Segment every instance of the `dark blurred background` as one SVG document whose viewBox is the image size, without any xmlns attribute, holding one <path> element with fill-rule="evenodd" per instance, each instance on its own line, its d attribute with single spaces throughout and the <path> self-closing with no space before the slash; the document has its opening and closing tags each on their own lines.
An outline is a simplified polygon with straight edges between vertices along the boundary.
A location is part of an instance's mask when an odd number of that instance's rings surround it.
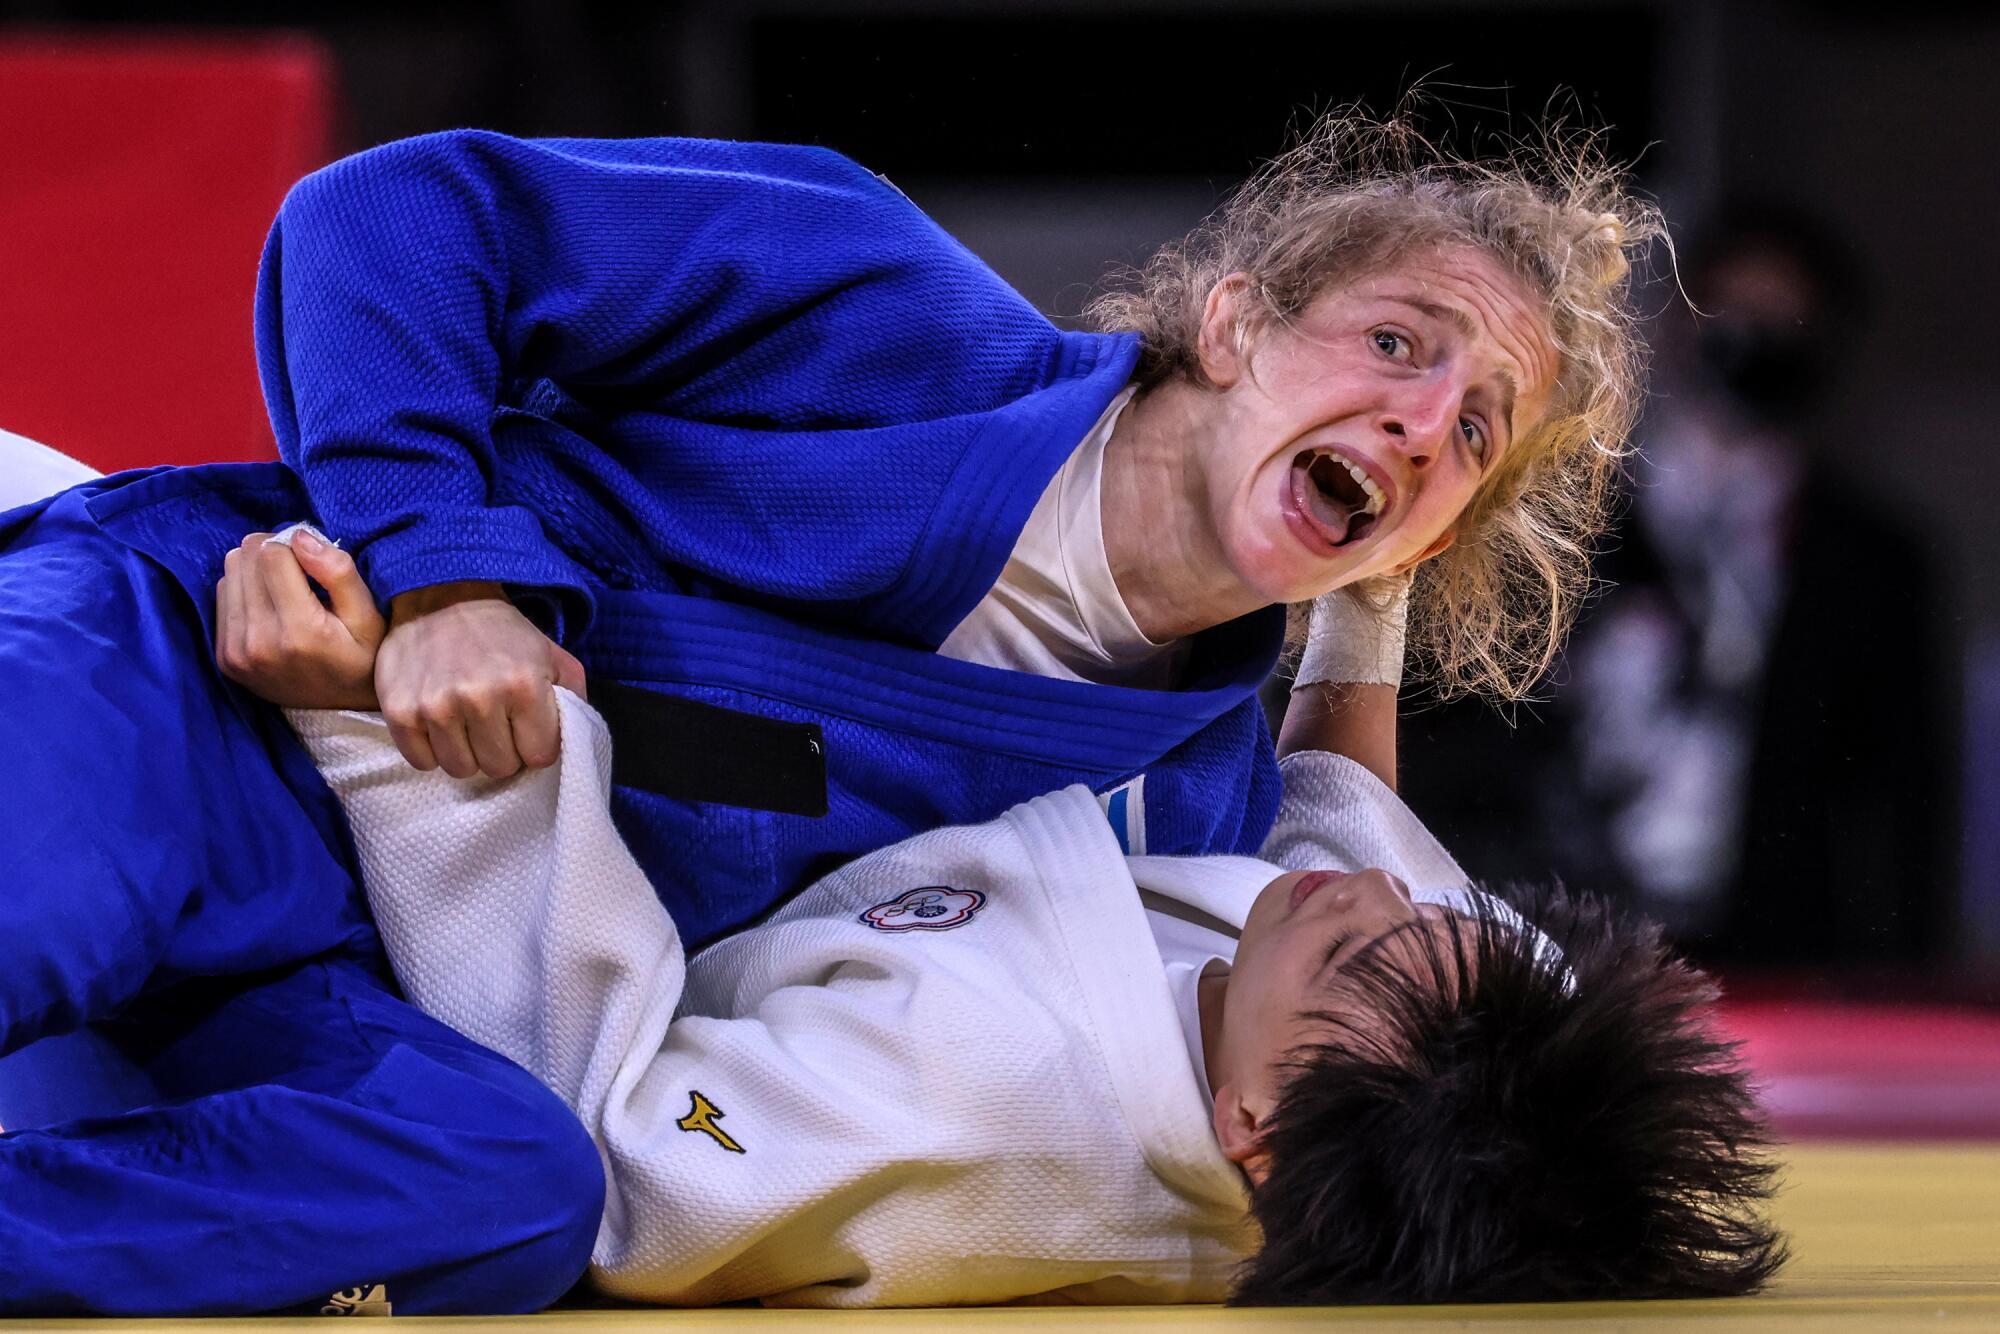
<svg viewBox="0 0 2000 1334">
<path fill-rule="evenodd" d="M 1431 90 L 1431 123 L 1471 150 L 1549 110 L 1600 126 L 1673 219 L 1688 287 L 1714 321 L 1698 321 L 1667 281 L 1651 289 L 1661 372 L 1626 517 L 1606 562 L 1620 586 L 1601 601 L 1541 701 L 1502 718 L 1486 705 L 1407 703 L 1407 795 L 1476 875 L 1545 876 L 1612 890 L 1666 920 L 1698 954 L 1741 973 L 1995 1000 L 2000 971 L 2000 535 L 1992 338 L 2000 259 L 1987 226 L 1999 214 L 2000 20 L 1991 4 L 1701 3 L 883 2 L 320 4 L 15 3 L 0 6 L 0 423 L 106 466 L 269 454 L 250 363 L 249 296 L 261 233 L 289 180 L 340 153 L 431 129 L 474 124 L 523 134 L 748 136 L 830 144 L 883 172 L 1052 315 L 1071 319 L 1103 271 L 1187 230 L 1305 114 L 1360 98 L 1383 110 L 1415 82 Z"/>
</svg>

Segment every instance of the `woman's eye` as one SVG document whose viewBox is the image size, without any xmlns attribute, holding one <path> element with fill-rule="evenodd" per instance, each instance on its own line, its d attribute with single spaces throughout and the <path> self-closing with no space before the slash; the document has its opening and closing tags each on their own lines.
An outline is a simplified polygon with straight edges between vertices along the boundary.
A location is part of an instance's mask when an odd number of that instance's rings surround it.
<svg viewBox="0 0 2000 1334">
<path fill-rule="evenodd" d="M 1461 418 L 1460 423 L 1463 435 L 1474 450 L 1475 456 L 1483 459 L 1487 451 L 1486 442 L 1483 432 L 1476 421 L 1470 418 Z"/>
<path fill-rule="evenodd" d="M 1386 330 L 1377 330 L 1372 335 L 1377 348 L 1386 355 L 1399 360 L 1407 359 L 1410 352 L 1408 341 L 1400 334 Z"/>
<path fill-rule="evenodd" d="M 1355 932 L 1342 932 L 1331 942 L 1324 955 L 1321 966 L 1322 970 L 1330 966 L 1339 952 L 1344 946 L 1355 938 Z"/>
</svg>

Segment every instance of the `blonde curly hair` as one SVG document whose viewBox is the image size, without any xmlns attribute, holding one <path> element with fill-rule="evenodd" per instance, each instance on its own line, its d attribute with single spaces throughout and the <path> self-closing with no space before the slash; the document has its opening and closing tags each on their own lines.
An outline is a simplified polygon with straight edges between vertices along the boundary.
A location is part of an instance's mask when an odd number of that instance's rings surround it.
<svg viewBox="0 0 2000 1334">
<path fill-rule="evenodd" d="M 1466 247 L 1498 259 L 1541 302 L 1559 357 L 1555 390 L 1546 418 L 1512 448 L 1460 517 L 1455 545 L 1417 570 L 1410 597 L 1411 670 L 1447 695 L 1479 690 L 1507 700 L 1523 698 L 1553 661 L 1591 584 L 1592 545 L 1604 529 L 1626 442 L 1644 394 L 1645 356 L 1631 289 L 1632 263 L 1665 229 L 1657 206 L 1630 193 L 1626 172 L 1603 155 L 1599 136 L 1552 124 L 1499 156 L 1476 162 L 1447 152 L 1417 132 L 1409 111 L 1381 120 L 1351 108 L 1319 118 L 1290 149 L 1260 169 L 1191 235 L 1164 248 L 1086 306 L 1085 320 L 1099 330 L 1136 332 L 1144 341 L 1137 377 L 1143 390 L 1177 377 L 1204 386 L 1197 341 L 1208 294 L 1227 275 L 1244 273 L 1254 299 L 1243 337 L 1298 316 L 1321 294 L 1419 253 Z"/>
</svg>

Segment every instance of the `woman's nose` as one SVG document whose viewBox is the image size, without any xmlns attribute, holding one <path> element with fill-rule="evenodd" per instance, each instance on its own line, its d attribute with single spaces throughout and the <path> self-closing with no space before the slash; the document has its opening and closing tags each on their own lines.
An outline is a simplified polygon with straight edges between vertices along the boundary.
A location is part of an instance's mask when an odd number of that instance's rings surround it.
<svg viewBox="0 0 2000 1334">
<path fill-rule="evenodd" d="M 1417 914 L 1406 885 L 1398 878 L 1379 868 L 1370 868 L 1350 876 L 1349 887 L 1369 908 L 1398 921 L 1413 917 Z"/>
<path fill-rule="evenodd" d="M 1449 431 L 1455 427 L 1459 394 L 1448 378 L 1442 377 L 1434 381 L 1411 385 L 1393 402 L 1387 405 L 1379 420 L 1380 428 L 1416 469 L 1421 469 L 1440 456 L 1447 444 Z"/>
</svg>

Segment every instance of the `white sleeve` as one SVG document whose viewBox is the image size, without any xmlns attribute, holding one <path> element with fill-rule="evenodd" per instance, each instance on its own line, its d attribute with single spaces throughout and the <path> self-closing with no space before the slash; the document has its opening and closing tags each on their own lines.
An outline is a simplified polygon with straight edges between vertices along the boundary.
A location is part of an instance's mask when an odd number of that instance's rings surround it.
<svg viewBox="0 0 2000 1334">
<path fill-rule="evenodd" d="M 1387 870 L 1415 888 L 1458 888 L 1468 883 L 1465 873 L 1402 800 L 1363 766 L 1343 756 L 1323 751 L 1299 751 L 1280 759 L 1283 793 L 1277 820 L 1260 853 L 1264 859 L 1293 870 L 1323 868 L 1356 871 L 1373 867 Z"/>
<path fill-rule="evenodd" d="M 608 806 L 610 745 L 602 720 L 575 696 L 559 689 L 563 749 L 557 765 L 503 779 L 455 780 L 441 771 L 419 772 L 402 759 L 380 714 L 289 710 L 291 723 L 346 811 L 371 904 L 398 978 L 410 998 L 428 1013 L 522 1065 L 568 1101 L 603 1149 L 609 1128 L 662 1047 L 686 977 L 683 953 L 674 925 L 611 823 Z"/>
<path fill-rule="evenodd" d="M 347 812 L 365 884 L 399 981 L 420 1008 L 525 1066 L 574 1108 L 606 1161 L 607 1204 L 592 1260 L 603 1287 L 638 1300 L 699 1304 L 822 1285 L 835 1296 L 869 1276 L 855 1251 L 828 1236 L 803 1246 L 785 1234 L 799 1212 L 848 1174 L 865 1174 L 898 1154 L 881 1129 L 905 1118 L 916 1073 L 883 1061 L 881 1036 L 839 1014 L 842 997 L 830 986 L 794 985 L 749 1002 L 743 1017 L 674 1017 L 687 975 L 676 927 L 611 824 L 608 807 L 610 743 L 601 719 L 575 696 L 560 690 L 562 749 L 557 765 L 499 781 L 416 771 L 400 756 L 379 714 L 293 710 L 290 720 Z M 847 1087 L 873 1072 L 897 1096 L 875 1101 Z"/>
</svg>

